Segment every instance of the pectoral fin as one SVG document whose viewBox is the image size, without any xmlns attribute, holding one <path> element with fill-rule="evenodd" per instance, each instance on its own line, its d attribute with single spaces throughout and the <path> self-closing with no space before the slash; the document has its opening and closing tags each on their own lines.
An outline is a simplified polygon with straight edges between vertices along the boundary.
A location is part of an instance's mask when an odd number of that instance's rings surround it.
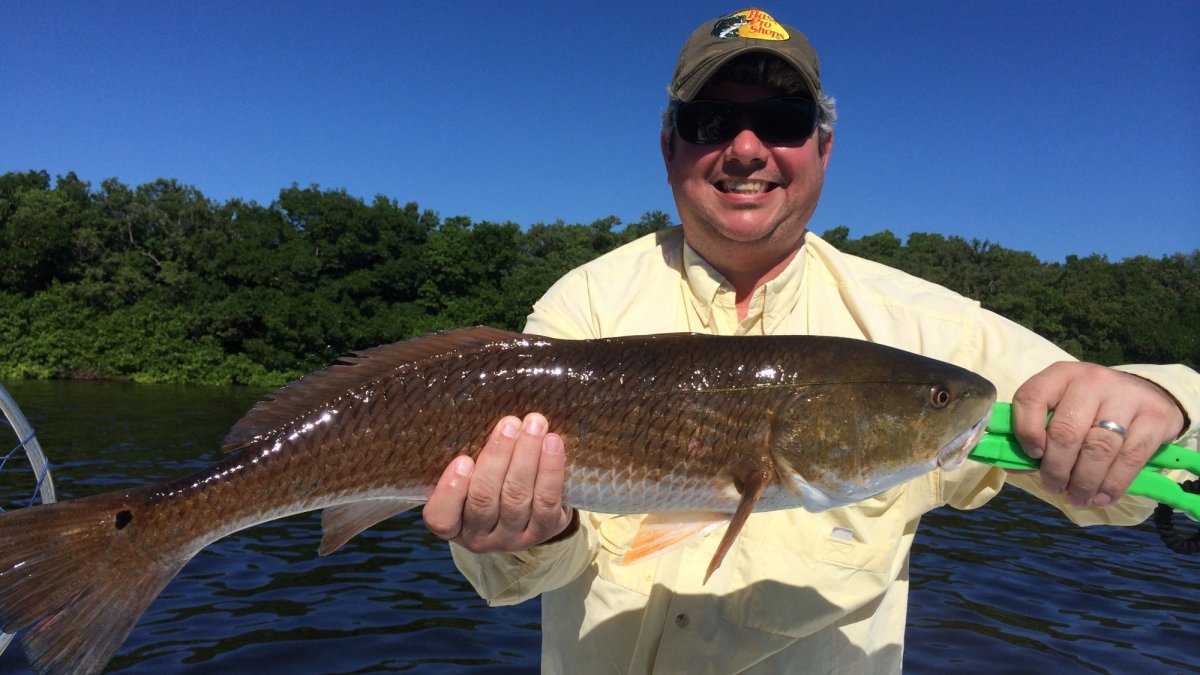
<svg viewBox="0 0 1200 675">
<path fill-rule="evenodd" d="M 729 521 L 731 514 L 719 512 L 687 512 L 683 513 L 654 513 L 647 516 L 643 521 L 629 549 L 621 558 L 621 564 L 631 564 L 650 559 L 691 542 L 718 528 Z"/>
<path fill-rule="evenodd" d="M 326 555 L 335 551 L 356 535 L 374 525 L 400 513 L 415 507 L 420 504 L 396 499 L 374 499 L 333 506 L 325 509 L 322 513 L 322 539 L 318 549 L 318 555 Z"/>
<path fill-rule="evenodd" d="M 730 520 L 729 525 L 709 565 L 704 578 L 705 584 L 719 566 L 766 488 L 773 479 L 773 470 L 769 464 L 749 467 L 735 474 L 735 483 L 742 496 L 737 508 Z"/>
</svg>

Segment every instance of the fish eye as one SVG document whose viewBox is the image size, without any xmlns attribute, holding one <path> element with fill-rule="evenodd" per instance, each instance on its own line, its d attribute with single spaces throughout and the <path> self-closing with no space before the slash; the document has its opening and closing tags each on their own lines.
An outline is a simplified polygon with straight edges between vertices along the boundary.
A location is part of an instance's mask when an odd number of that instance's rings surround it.
<svg viewBox="0 0 1200 675">
<path fill-rule="evenodd" d="M 933 407 L 938 408 L 944 408 L 949 405 L 952 399 L 952 395 L 949 389 L 943 386 L 935 386 L 930 388 L 930 402 Z"/>
</svg>

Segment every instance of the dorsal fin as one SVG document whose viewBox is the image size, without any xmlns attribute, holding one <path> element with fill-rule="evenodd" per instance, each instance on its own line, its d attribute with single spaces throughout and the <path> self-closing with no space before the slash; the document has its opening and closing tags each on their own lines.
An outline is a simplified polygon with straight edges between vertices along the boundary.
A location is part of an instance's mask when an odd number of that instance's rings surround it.
<svg viewBox="0 0 1200 675">
<path fill-rule="evenodd" d="M 418 362 L 438 358 L 450 353 L 520 338 L 521 334 L 489 327 L 480 326 L 452 330 L 372 348 L 341 359 L 340 363 L 308 375 L 281 388 L 257 404 L 237 422 L 223 441 L 223 449 L 228 452 L 244 447 L 263 434 L 304 417 L 347 392 L 364 387 L 400 369 Z"/>
</svg>

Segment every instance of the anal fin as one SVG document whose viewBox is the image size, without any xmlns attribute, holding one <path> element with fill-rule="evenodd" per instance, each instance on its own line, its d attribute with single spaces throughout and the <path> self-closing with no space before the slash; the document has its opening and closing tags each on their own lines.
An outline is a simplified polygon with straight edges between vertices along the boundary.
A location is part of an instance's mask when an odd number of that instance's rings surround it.
<svg viewBox="0 0 1200 675">
<path fill-rule="evenodd" d="M 318 549 L 318 555 L 326 555 L 335 551 L 356 535 L 376 524 L 419 505 L 421 503 L 395 499 L 371 499 L 328 507 L 322 513 L 322 539 Z"/>
<path fill-rule="evenodd" d="M 707 534 L 728 522 L 731 514 L 726 512 L 661 512 L 649 514 L 642 522 L 629 549 L 619 561 L 623 564 L 631 564 L 648 560 L 671 550 L 685 545 Z"/>
</svg>

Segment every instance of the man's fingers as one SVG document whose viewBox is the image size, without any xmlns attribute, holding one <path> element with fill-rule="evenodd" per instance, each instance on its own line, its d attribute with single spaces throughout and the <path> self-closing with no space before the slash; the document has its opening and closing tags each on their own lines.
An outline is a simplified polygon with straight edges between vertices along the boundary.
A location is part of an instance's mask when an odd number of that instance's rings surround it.
<svg viewBox="0 0 1200 675">
<path fill-rule="evenodd" d="M 1014 434 L 1024 451 L 1031 457 L 1038 459 L 1044 457 L 1047 446 L 1047 419 L 1053 404 L 1062 398 L 1069 383 L 1067 379 L 1055 376 L 1055 370 L 1048 368 L 1032 377 L 1019 387 L 1014 394 L 1012 405 L 1012 421 Z"/>
<path fill-rule="evenodd" d="M 1101 482 L 1097 492 L 1091 502 L 1097 506 L 1106 507 L 1121 497 L 1143 468 L 1157 447 L 1146 434 L 1140 434 L 1135 438 L 1127 438 L 1111 467 L 1108 473 Z"/>
<path fill-rule="evenodd" d="M 1117 433 L 1092 425 L 1086 432 L 1080 444 L 1078 454 L 1065 488 L 1068 497 L 1071 503 L 1077 506 L 1085 506 L 1091 503 L 1108 475 L 1122 449 L 1124 438 Z"/>
<path fill-rule="evenodd" d="M 1043 429 L 1040 440 L 1043 453 L 1041 467 L 1042 483 L 1049 493 L 1058 494 L 1066 490 L 1079 457 L 1082 445 L 1095 418 L 1098 403 L 1087 390 L 1076 387 L 1060 387 L 1056 383 L 1049 388 L 1060 390 L 1059 399 L 1053 406 L 1053 414 L 1048 422 L 1042 417 Z M 1093 461 L 1101 461 L 1101 456 L 1094 453 Z M 1049 408 L 1043 401 L 1038 408 Z M 1032 422 L 1026 418 L 1025 423 Z"/>
<path fill-rule="evenodd" d="M 1013 433 L 1024 451 L 1031 457 L 1035 459 L 1040 459 L 1045 455 L 1046 439 L 1046 420 L 1050 409 L 1040 400 L 1023 400 L 1015 396 L 1012 405 L 1012 417 Z"/>
<path fill-rule="evenodd" d="M 554 536 L 563 530 L 570 522 L 570 511 L 564 508 L 563 499 L 563 490 L 565 478 L 565 450 L 563 440 L 556 434 L 550 434 L 545 437 L 540 450 L 540 460 L 535 482 L 529 528 L 531 537 L 539 542 Z"/>
<path fill-rule="evenodd" d="M 499 498 L 513 453 L 513 443 L 520 430 L 520 420 L 510 416 L 502 419 L 496 426 L 478 456 L 468 489 L 462 514 L 463 526 L 460 537 L 469 547 L 473 540 L 485 538 L 495 529 L 499 516 Z"/>
<path fill-rule="evenodd" d="M 426 527 L 440 538 L 448 540 L 458 537 L 462 524 L 461 517 L 474 464 L 470 457 L 461 456 L 454 459 L 445 469 L 423 510 L 423 517 Z"/>
<path fill-rule="evenodd" d="M 565 449 L 561 436 L 548 433 L 549 423 L 543 415 L 532 412 L 522 420 L 507 416 L 497 424 L 474 462 L 467 456 L 456 458 L 444 471 L 424 510 L 426 526 L 441 538 L 458 542 L 475 553 L 525 550 L 559 534 L 571 523 L 572 513 L 564 507 Z"/>
<path fill-rule="evenodd" d="M 1101 413 L 1128 420 L 1134 414 L 1133 410 L 1111 400 L 1101 404 L 1102 381 L 1111 375 L 1108 369 L 1092 364 L 1064 364 L 1055 365 L 1034 376 L 1022 386 L 1014 397 L 1014 419 L 1017 415 L 1016 408 L 1021 408 L 1021 419 L 1014 423 L 1014 431 L 1029 454 L 1041 457 L 1041 476 L 1043 485 L 1050 494 L 1066 493 L 1072 502 L 1081 506 L 1090 503 L 1121 448 L 1121 438 L 1114 433 L 1098 434 L 1093 425 Z M 1053 414 L 1046 423 L 1045 416 L 1052 408 Z M 1040 420 L 1042 428 L 1040 434 L 1036 431 Z"/>
<path fill-rule="evenodd" d="M 549 423 L 542 414 L 532 413 L 526 416 L 516 437 L 510 463 L 501 488 L 497 529 L 509 536 L 523 533 L 529 524 L 534 487 L 537 476 L 542 446 Z"/>
</svg>

